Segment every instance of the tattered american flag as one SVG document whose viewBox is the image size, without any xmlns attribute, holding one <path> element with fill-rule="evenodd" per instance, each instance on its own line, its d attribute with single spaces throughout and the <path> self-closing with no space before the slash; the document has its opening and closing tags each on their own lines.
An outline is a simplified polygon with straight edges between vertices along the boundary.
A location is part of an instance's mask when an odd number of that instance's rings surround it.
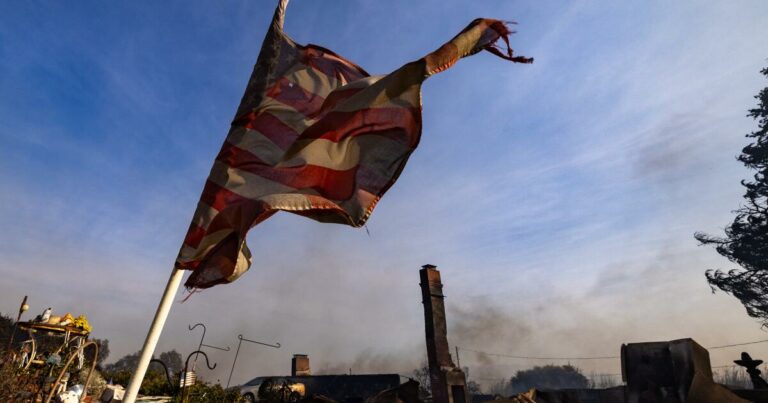
<svg viewBox="0 0 768 403">
<path fill-rule="evenodd" d="M 280 0 L 248 85 L 225 142 L 215 161 L 176 262 L 177 268 L 194 271 L 185 284 L 190 289 L 204 288 L 235 280 L 250 268 L 251 256 L 245 242 L 248 230 L 280 210 L 302 215 L 319 221 L 346 224 L 356 227 L 364 225 L 382 195 L 393 185 L 419 141 L 421 132 L 421 84 L 426 78 L 451 66 L 460 58 L 485 50 L 511 61 L 528 63 L 533 60 L 514 56 L 508 42 L 510 31 L 502 21 L 478 18 L 449 42 L 423 58 L 405 65 L 387 76 L 371 76 L 362 68 L 327 49 L 313 45 L 298 45 L 282 31 L 287 0 Z M 503 50 L 495 44 L 500 39 L 506 44 Z"/>
</svg>

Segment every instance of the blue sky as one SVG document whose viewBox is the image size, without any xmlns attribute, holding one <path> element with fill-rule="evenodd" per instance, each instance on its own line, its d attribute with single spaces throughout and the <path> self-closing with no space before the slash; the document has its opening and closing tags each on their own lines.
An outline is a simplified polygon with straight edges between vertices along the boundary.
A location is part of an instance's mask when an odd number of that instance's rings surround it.
<svg viewBox="0 0 768 403">
<path fill-rule="evenodd" d="M 200 320 L 208 324 L 210 343 L 234 345 L 237 335 L 283 343 L 281 351 L 251 350 L 252 358 L 240 361 L 233 381 L 287 371 L 291 353 L 309 353 L 315 370 L 410 372 L 423 356 L 423 332 L 417 270 L 425 262 L 439 266 L 446 284 L 452 344 L 495 352 L 564 356 L 618 354 L 620 343 L 692 337 L 707 346 L 767 338 L 757 322 L 748 318 L 736 300 L 721 293 L 712 295 L 703 276 L 704 269 L 732 267 L 711 249 L 697 246 L 691 234 L 698 230 L 718 233 L 730 220 L 742 194 L 738 181 L 748 174 L 734 158 L 747 141 L 743 136 L 756 125 L 744 116 L 765 82 L 757 72 L 768 63 L 768 3 L 757 1 L 683 2 L 513 1 L 291 1 L 285 29 L 298 42 L 320 44 L 360 64 L 371 73 L 384 74 L 437 48 L 477 16 L 518 21 L 512 43 L 517 53 L 537 58 L 533 65 L 513 65 L 483 52 L 424 83 L 424 137 L 398 182 L 378 206 L 365 231 L 280 214 L 253 229 L 248 239 L 255 257 L 252 270 L 236 283 L 208 290 L 174 307 L 159 348 L 191 351 L 197 340 L 185 327 Z M 22 295 L 29 294 L 33 312 L 51 306 L 58 312 L 86 313 L 94 324 L 94 336 L 111 339 L 114 358 L 138 350 L 206 178 L 241 96 L 275 5 L 270 0 L 211 2 L 10 2 L 0 5 L 0 187 L 0 276 L 0 312 L 14 312 Z M 478 378 L 502 377 L 535 364 L 466 354 L 462 360 Z M 588 371 L 617 373 L 618 361 L 578 363 Z M 713 366 L 730 362 L 738 351 L 712 350 Z M 768 345 L 755 345 L 753 357 L 768 354 Z M 232 356 L 213 353 L 226 369 Z"/>
</svg>

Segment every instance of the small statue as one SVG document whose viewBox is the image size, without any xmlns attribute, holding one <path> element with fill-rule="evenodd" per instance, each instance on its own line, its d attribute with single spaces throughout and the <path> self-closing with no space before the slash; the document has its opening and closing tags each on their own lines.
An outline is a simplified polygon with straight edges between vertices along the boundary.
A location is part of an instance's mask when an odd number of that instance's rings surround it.
<svg viewBox="0 0 768 403">
<path fill-rule="evenodd" d="M 48 307 L 42 314 L 35 318 L 35 322 L 43 323 L 47 323 L 50 318 L 52 312 L 52 308 Z"/>
<path fill-rule="evenodd" d="M 741 352 L 741 360 L 737 360 L 733 361 L 738 365 L 746 368 L 747 372 L 750 376 L 753 385 L 753 389 L 758 390 L 768 389 L 768 383 L 760 376 L 761 372 L 757 367 L 764 362 L 761 360 L 753 360 L 750 355 L 746 352 Z"/>
</svg>

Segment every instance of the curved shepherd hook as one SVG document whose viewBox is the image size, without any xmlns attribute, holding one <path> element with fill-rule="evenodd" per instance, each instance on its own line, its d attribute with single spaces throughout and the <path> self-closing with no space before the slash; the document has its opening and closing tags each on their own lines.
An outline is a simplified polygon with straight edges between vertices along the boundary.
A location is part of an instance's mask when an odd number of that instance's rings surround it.
<svg viewBox="0 0 768 403">
<path fill-rule="evenodd" d="M 153 363 L 157 363 L 161 365 L 164 369 L 164 371 L 168 385 L 169 385 L 169 390 L 173 391 L 174 390 L 174 386 L 171 380 L 169 370 L 167 366 L 162 360 L 153 358 L 154 359 L 150 360 L 150 364 Z"/>
<path fill-rule="evenodd" d="M 200 350 L 196 350 L 189 355 L 185 361 L 184 371 L 182 380 L 181 395 L 181 402 L 184 403 L 185 401 L 186 383 L 186 379 L 189 360 L 193 355 L 197 358 L 197 355 L 202 354 L 205 359 L 205 363 L 209 370 L 215 369 L 217 364 L 215 363 L 211 366 L 209 362 L 209 359 L 206 353 Z"/>
<path fill-rule="evenodd" d="M 197 351 L 201 350 L 207 329 L 205 325 L 202 323 L 198 323 L 193 326 L 189 325 L 188 326 L 189 331 L 191 331 L 199 326 L 202 326 L 203 330 L 199 345 Z"/>
<path fill-rule="evenodd" d="M 199 326 L 202 326 L 203 331 L 197 351 L 201 350 L 202 348 L 207 329 L 205 325 L 202 323 L 198 323 L 193 326 L 189 325 L 188 326 L 189 331 L 191 331 Z M 196 354 L 195 359 L 195 360 L 193 364 L 193 370 L 195 369 L 197 360 L 197 356 Z"/>
<path fill-rule="evenodd" d="M 88 346 L 93 345 L 95 350 L 91 367 L 88 373 L 88 375 L 84 384 L 83 391 L 78 401 L 83 402 L 86 396 L 88 387 L 99 356 L 99 347 L 97 343 L 93 341 L 88 341 L 81 346 L 74 352 L 69 357 L 59 374 L 44 403 L 50 403 L 57 386 L 61 381 L 63 375 L 76 357 Z"/>
<path fill-rule="evenodd" d="M 223 347 L 219 347 L 211 345 L 206 344 L 202 344 L 202 347 L 206 347 L 216 349 L 222 351 L 228 352 L 230 351 L 230 347 L 229 346 Z"/>
<path fill-rule="evenodd" d="M 229 346 L 225 347 L 221 347 L 205 344 L 204 345 L 204 340 L 207 329 L 203 323 L 198 323 L 193 326 L 188 324 L 189 331 L 191 331 L 199 326 L 202 326 L 203 330 L 198 349 L 196 350 L 202 350 L 202 347 L 207 347 L 227 352 L 231 350 Z M 193 371 L 195 366 L 194 364 L 197 360 L 197 355 L 193 364 Z"/>
</svg>

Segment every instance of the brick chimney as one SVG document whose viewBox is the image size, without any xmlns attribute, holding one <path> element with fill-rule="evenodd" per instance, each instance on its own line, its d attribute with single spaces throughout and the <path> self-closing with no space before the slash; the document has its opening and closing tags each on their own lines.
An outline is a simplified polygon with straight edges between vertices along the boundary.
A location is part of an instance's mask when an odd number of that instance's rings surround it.
<svg viewBox="0 0 768 403">
<path fill-rule="evenodd" d="M 422 300 L 424 307 L 426 341 L 432 396 L 433 403 L 469 403 L 469 396 L 466 387 L 466 377 L 462 370 L 454 365 L 451 358 L 447 337 L 447 328 L 443 294 L 440 273 L 434 265 L 424 265 L 420 272 L 420 284 L 422 292 Z"/>
<path fill-rule="evenodd" d="M 294 354 L 292 359 L 291 366 L 291 376 L 307 376 L 311 375 L 310 364 L 309 360 L 308 355 L 304 354 Z"/>
</svg>

